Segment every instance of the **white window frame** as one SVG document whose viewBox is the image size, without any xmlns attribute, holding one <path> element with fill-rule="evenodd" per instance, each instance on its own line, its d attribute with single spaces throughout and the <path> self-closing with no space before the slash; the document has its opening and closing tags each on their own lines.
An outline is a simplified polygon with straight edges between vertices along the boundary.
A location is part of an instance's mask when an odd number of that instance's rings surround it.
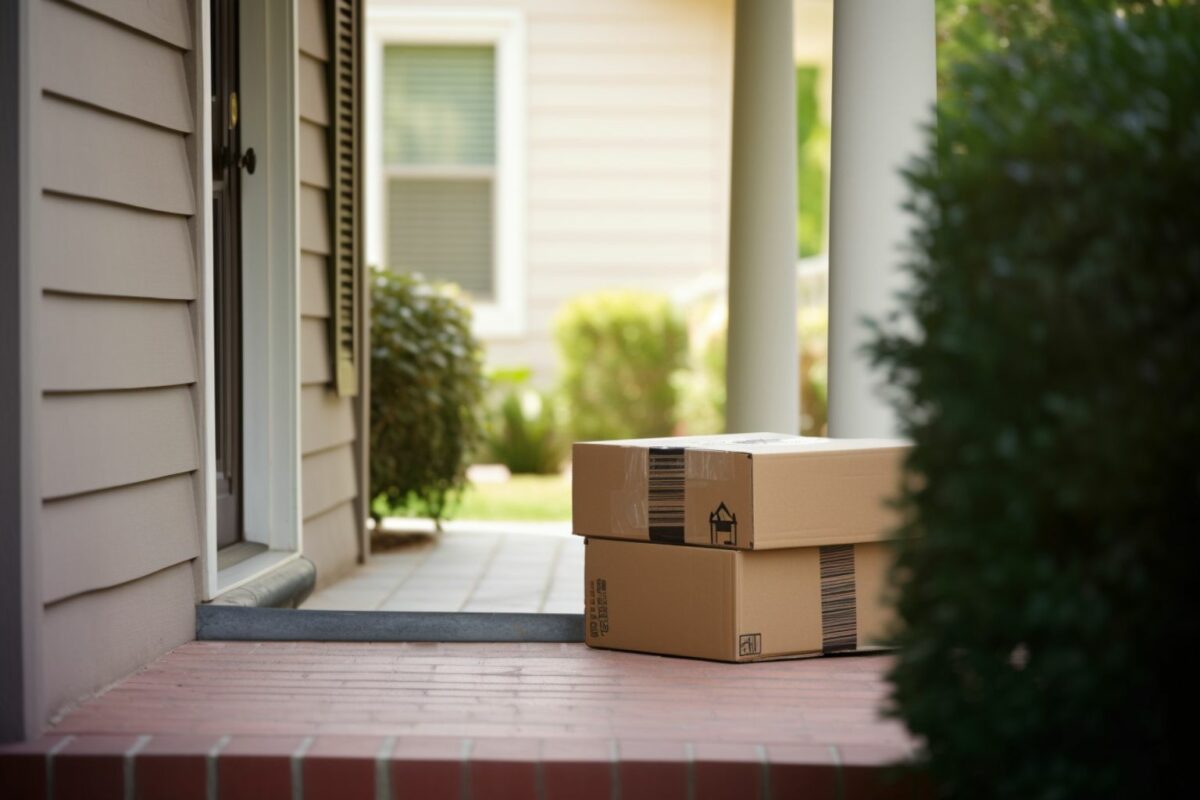
<svg viewBox="0 0 1200 800">
<path fill-rule="evenodd" d="M 386 266 L 386 205 L 388 173 L 383 164 L 383 115 L 382 111 L 383 55 L 384 46 L 411 44 L 485 44 L 495 46 L 496 154 L 494 169 L 486 172 L 464 168 L 464 174 L 493 174 L 493 236 L 494 300 L 472 302 L 475 333 L 483 337 L 518 337 L 526 332 L 525 201 L 525 15 L 516 11 L 466 8 L 402 8 L 379 0 L 368 4 L 364 59 L 366 63 L 365 126 L 365 199 L 367 223 L 367 260 L 370 265 Z"/>
<path fill-rule="evenodd" d="M 301 556 L 302 542 L 300 466 L 299 262 L 297 16 L 295 0 L 265 0 L 240 6 L 240 124 L 243 147 L 254 147 L 258 161 L 254 176 L 243 175 L 242 314 L 243 338 L 243 539 L 268 549 L 225 569 L 219 569 L 216 524 L 214 288 L 211 207 L 211 174 L 210 57 L 208 3 L 202 3 L 201 24 L 196 40 L 202 44 L 198 114 L 203 199 L 197 233 L 202 269 L 204 381 L 204 474 L 201 480 L 205 522 L 202 561 L 202 597 L 208 601 Z"/>
</svg>

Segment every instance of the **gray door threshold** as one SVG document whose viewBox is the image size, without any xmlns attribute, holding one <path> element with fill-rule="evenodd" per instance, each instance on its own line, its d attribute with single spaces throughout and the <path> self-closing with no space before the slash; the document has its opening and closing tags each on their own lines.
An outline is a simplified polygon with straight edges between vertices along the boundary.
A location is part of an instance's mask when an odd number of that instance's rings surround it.
<svg viewBox="0 0 1200 800">
<path fill-rule="evenodd" d="M 199 605 L 196 610 L 197 639 L 205 641 L 313 641 L 348 642 L 582 642 L 584 631 L 583 614 L 497 613 L 309 610 L 221 605 Z"/>
<path fill-rule="evenodd" d="M 219 595 L 211 601 L 211 606 L 296 608 L 312 593 L 316 580 L 316 567 L 308 558 L 300 557 L 272 570 L 242 586 Z M 207 605 L 198 608 L 211 607 Z"/>
</svg>

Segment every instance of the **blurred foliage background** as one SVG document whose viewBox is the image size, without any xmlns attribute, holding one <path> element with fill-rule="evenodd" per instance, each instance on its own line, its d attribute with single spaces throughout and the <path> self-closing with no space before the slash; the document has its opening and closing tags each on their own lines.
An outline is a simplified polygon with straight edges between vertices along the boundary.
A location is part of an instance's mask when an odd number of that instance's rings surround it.
<svg viewBox="0 0 1200 800">
<path fill-rule="evenodd" d="M 555 337 L 560 355 L 560 390 L 569 412 L 569 428 L 574 439 L 580 441 L 669 435 L 676 429 L 678 393 L 675 374 L 687 365 L 688 333 L 681 314 L 665 297 L 641 292 L 615 291 L 586 295 L 565 305 L 555 322 Z"/>
<path fill-rule="evenodd" d="M 826 194 L 829 160 L 829 126 L 821 118 L 818 92 L 821 76 L 821 68 L 811 65 L 801 65 L 796 68 L 795 84 L 796 100 L 798 217 L 797 222 L 797 253 L 801 259 L 825 252 L 826 216 Z"/>
</svg>

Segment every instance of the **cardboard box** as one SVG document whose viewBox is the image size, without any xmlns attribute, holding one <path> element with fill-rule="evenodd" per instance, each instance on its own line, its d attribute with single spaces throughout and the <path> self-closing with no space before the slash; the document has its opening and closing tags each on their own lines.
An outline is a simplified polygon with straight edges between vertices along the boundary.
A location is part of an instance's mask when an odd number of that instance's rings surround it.
<svg viewBox="0 0 1200 800">
<path fill-rule="evenodd" d="M 585 551 L 586 644 L 595 647 L 738 662 L 876 649 L 894 614 L 881 600 L 892 556 L 890 543 L 884 542 L 754 552 L 597 539 L 587 539 Z"/>
<path fill-rule="evenodd" d="M 898 493 L 901 464 L 909 445 L 896 439 L 832 439 L 759 433 L 579 443 L 573 449 L 573 532 L 581 536 L 757 550 L 878 541 L 892 536 L 900 520 L 887 501 Z"/>
</svg>

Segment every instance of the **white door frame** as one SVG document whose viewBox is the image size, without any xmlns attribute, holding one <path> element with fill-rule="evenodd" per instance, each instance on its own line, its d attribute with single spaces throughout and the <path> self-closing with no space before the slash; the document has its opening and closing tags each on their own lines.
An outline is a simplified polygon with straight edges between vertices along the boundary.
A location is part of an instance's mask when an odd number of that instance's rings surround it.
<svg viewBox="0 0 1200 800">
<path fill-rule="evenodd" d="M 218 567 L 216 531 L 213 292 L 211 218 L 198 227 L 202 270 L 204 387 L 203 464 L 204 545 L 201 556 L 203 600 L 209 600 L 300 556 L 302 544 L 300 466 L 298 160 L 297 10 L 295 0 L 264 0 L 240 5 L 240 115 L 242 146 L 255 148 L 258 163 L 254 176 L 243 175 L 242 269 L 243 383 L 243 474 L 244 540 L 264 545 L 268 549 L 223 570 Z M 208 102 L 201 102 L 197 117 L 203 155 L 201 216 L 211 217 L 211 121 Z M 208 5 L 205 0 L 196 41 L 203 51 L 197 78 L 202 99 L 210 96 L 209 78 Z"/>
</svg>

